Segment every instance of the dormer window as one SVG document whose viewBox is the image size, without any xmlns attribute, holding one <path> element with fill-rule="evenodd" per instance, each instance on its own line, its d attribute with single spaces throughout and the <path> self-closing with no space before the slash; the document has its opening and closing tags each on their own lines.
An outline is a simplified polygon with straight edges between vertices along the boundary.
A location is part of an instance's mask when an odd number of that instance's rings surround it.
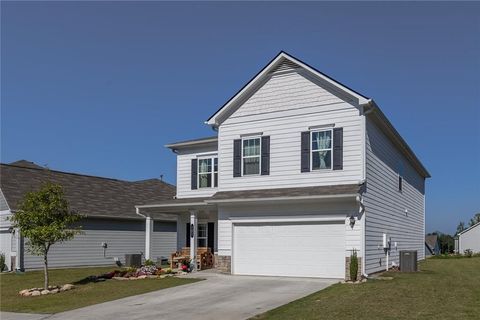
<svg viewBox="0 0 480 320">
<path fill-rule="evenodd" d="M 246 138 L 242 139 L 242 169 L 243 175 L 259 175 L 261 166 L 261 141 L 260 137 L 255 137 L 253 138 Z"/>
<path fill-rule="evenodd" d="M 315 170 L 332 169 L 332 155 L 333 157 L 332 148 L 332 129 L 324 130 L 311 131 L 311 169 Z"/>
<path fill-rule="evenodd" d="M 217 187 L 218 183 L 218 157 L 212 158 L 198 158 L 198 188 L 208 188 Z"/>
</svg>

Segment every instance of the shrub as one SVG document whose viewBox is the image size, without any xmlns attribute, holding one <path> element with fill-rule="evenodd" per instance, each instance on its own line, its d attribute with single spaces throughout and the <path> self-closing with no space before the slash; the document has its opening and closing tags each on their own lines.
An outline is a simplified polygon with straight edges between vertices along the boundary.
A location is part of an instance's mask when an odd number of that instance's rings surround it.
<svg viewBox="0 0 480 320">
<path fill-rule="evenodd" d="M 0 252 L 0 272 L 2 272 L 6 270 L 5 259 L 5 254 L 2 252 Z"/>
<path fill-rule="evenodd" d="M 144 265 L 147 266 L 154 266 L 155 264 L 152 260 L 148 259 L 146 259 Z"/>
<path fill-rule="evenodd" d="M 470 258 L 474 255 L 473 254 L 472 250 L 468 249 L 464 251 L 465 258 L 466 257 Z"/>
<path fill-rule="evenodd" d="M 353 249 L 353 250 L 350 257 L 350 269 L 349 267 L 350 275 L 350 280 L 353 281 L 357 281 L 358 267 L 358 262 L 357 253 L 355 249 Z"/>
</svg>

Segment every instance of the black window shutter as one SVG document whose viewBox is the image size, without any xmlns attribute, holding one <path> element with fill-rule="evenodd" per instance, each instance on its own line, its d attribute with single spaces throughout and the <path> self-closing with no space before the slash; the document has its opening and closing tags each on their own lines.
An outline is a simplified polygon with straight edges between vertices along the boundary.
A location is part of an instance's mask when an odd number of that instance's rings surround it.
<svg viewBox="0 0 480 320">
<path fill-rule="evenodd" d="M 310 172 L 310 131 L 304 131 L 306 132 L 301 132 L 301 172 Z"/>
<path fill-rule="evenodd" d="M 214 237 L 215 231 L 214 233 L 215 223 L 211 222 L 209 222 L 207 228 L 207 245 L 211 250 L 212 254 L 214 251 L 214 245 L 215 241 Z"/>
<path fill-rule="evenodd" d="M 333 170 L 342 170 L 343 168 L 343 128 L 334 128 L 333 131 Z"/>
<path fill-rule="evenodd" d="M 190 223 L 186 223 L 186 247 L 190 247 Z"/>
<path fill-rule="evenodd" d="M 235 141 L 234 139 L 233 158 L 233 177 L 240 177 L 241 175 L 241 160 L 242 162 L 241 155 L 241 139 L 236 139 Z"/>
<path fill-rule="evenodd" d="M 196 159 L 192 159 L 191 162 L 191 188 L 192 190 L 197 189 L 197 174 L 198 166 L 197 164 L 198 160 Z"/>
<path fill-rule="evenodd" d="M 269 175 L 270 163 L 270 137 L 268 136 L 262 136 L 261 141 L 261 175 Z"/>
</svg>

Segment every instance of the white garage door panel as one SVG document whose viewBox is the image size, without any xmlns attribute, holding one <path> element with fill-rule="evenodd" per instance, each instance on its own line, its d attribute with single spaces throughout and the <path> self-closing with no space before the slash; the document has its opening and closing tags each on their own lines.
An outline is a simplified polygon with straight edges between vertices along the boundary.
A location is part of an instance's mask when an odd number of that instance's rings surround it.
<svg viewBox="0 0 480 320">
<path fill-rule="evenodd" d="M 251 224 L 238 224 L 234 226 L 233 273 L 241 275 L 289 276 L 308 277 L 344 278 L 345 266 L 345 228 L 343 223 L 310 222 L 312 223 L 273 223 Z"/>
</svg>

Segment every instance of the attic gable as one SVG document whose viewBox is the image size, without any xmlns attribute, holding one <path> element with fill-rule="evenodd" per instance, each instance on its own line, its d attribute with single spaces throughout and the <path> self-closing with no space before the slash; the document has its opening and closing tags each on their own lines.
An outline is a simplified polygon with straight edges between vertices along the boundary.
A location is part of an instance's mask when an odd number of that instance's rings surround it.
<svg viewBox="0 0 480 320">
<path fill-rule="evenodd" d="M 205 122 L 213 127 L 217 127 L 231 115 L 251 94 L 267 81 L 270 76 L 294 70 L 303 72 L 307 76 L 320 81 L 347 96 L 359 106 L 369 102 L 369 98 L 366 97 L 340 83 L 292 56 L 282 51 L 273 59 L 238 92 L 229 100 L 214 114 Z"/>
</svg>

